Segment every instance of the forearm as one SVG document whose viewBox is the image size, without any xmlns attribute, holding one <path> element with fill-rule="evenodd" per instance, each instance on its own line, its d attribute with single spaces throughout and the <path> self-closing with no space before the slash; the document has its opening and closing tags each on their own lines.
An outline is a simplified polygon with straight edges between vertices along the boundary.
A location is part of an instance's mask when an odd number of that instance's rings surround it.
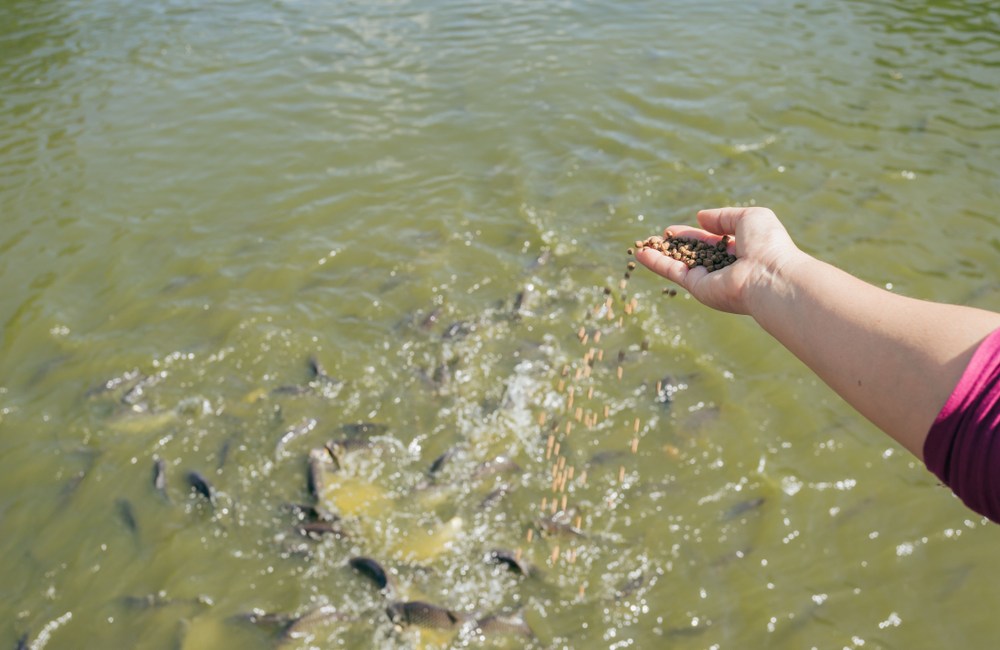
<svg viewBox="0 0 1000 650">
<path fill-rule="evenodd" d="M 751 314 L 759 324 L 802 361 L 858 411 L 920 458 L 928 429 L 957 382 L 979 342 L 1000 325 L 1000 315 L 976 309 L 915 300 L 872 286 L 834 267 L 800 252 L 790 257 L 781 268 L 774 269 L 753 288 L 749 302 Z"/>
</svg>

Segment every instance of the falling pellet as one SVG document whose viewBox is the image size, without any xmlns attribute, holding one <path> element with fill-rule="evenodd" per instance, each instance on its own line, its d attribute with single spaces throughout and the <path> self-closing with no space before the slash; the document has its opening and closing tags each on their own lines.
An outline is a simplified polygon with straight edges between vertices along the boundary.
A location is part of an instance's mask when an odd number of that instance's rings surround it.
<svg viewBox="0 0 1000 650">
<path fill-rule="evenodd" d="M 562 511 L 566 511 L 568 502 L 567 499 L 567 495 L 563 494 L 561 501 L 561 509 Z"/>
<path fill-rule="evenodd" d="M 637 450 L 639 442 L 639 438 L 634 436 L 631 442 L 631 450 L 633 454 L 637 453 Z"/>
<path fill-rule="evenodd" d="M 557 442 L 554 445 L 553 451 L 554 455 L 559 456 L 560 451 L 561 443 Z"/>
<path fill-rule="evenodd" d="M 594 334 L 593 340 L 595 345 L 599 343 L 601 336 L 601 331 L 597 330 Z"/>
<path fill-rule="evenodd" d="M 552 564 L 556 563 L 559 557 L 560 553 L 560 549 L 557 544 L 552 550 L 550 559 Z"/>
<path fill-rule="evenodd" d="M 633 430 L 634 428 L 634 433 L 638 433 L 638 432 L 640 428 L 640 420 L 637 416 L 637 418 L 635 418 L 634 423 Z"/>
<path fill-rule="evenodd" d="M 546 414 L 544 411 L 539 413 L 538 418 L 538 425 L 543 427 L 546 421 Z"/>
<path fill-rule="evenodd" d="M 527 531 L 526 535 L 526 539 L 527 543 L 531 543 L 533 539 L 534 529 L 530 528 Z"/>
<path fill-rule="evenodd" d="M 621 380 L 623 376 L 623 370 L 622 366 L 618 366 L 617 371 L 617 377 L 620 381 Z"/>
<path fill-rule="evenodd" d="M 618 480 L 620 484 L 621 483 L 624 482 L 625 474 L 625 467 L 620 465 L 619 472 Z"/>
</svg>

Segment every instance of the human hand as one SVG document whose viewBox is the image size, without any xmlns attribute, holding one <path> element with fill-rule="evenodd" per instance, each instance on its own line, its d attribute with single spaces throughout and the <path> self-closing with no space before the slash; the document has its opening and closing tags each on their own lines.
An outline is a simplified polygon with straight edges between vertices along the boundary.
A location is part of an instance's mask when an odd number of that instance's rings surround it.
<svg viewBox="0 0 1000 650">
<path fill-rule="evenodd" d="M 774 213 L 767 208 L 721 208 L 699 211 L 697 218 L 702 229 L 681 225 L 670 226 L 666 229 L 675 237 L 692 238 L 715 244 L 725 235 L 732 237 L 727 250 L 738 258 L 732 265 L 710 273 L 702 266 L 688 267 L 685 263 L 667 256 L 655 249 L 645 248 L 635 251 L 636 259 L 654 272 L 680 285 L 705 305 L 723 311 L 741 314 L 752 314 L 756 292 L 761 289 L 772 289 L 771 283 L 781 268 L 801 254 Z"/>
</svg>

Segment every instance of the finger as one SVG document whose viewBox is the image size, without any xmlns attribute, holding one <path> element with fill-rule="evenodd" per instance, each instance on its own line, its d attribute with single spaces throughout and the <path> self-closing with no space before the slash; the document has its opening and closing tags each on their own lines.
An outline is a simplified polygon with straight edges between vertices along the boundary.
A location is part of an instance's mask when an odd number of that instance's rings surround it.
<svg viewBox="0 0 1000 650">
<path fill-rule="evenodd" d="M 687 225 L 680 224 L 667 227 L 664 232 L 664 238 L 675 237 L 697 239 L 702 240 L 706 240 L 714 236 L 709 232 L 703 229 L 697 228 Z"/>
<path fill-rule="evenodd" d="M 745 208 L 725 207 L 719 208 L 702 210 L 698 212 L 697 217 L 699 223 L 705 230 L 718 235 L 722 235 L 726 234 L 735 235 L 737 223 L 746 214 L 749 209 Z"/>
<path fill-rule="evenodd" d="M 650 248 L 644 248 L 635 252 L 635 256 L 638 261 L 655 273 L 686 288 L 685 283 L 689 270 L 686 264 L 665 255 L 660 251 Z"/>
</svg>

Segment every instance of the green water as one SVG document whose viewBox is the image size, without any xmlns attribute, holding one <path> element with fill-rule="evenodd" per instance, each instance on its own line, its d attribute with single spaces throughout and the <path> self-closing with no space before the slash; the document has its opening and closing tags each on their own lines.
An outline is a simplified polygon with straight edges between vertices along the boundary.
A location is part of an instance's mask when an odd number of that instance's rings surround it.
<svg viewBox="0 0 1000 650">
<path fill-rule="evenodd" d="M 256 609 L 296 616 L 327 606 L 338 614 L 285 647 L 421 647 L 480 644 L 479 639 L 394 629 L 384 611 L 389 600 L 423 599 L 463 614 L 522 613 L 537 633 L 533 641 L 500 634 L 491 644 L 548 648 L 983 648 L 998 644 L 997 528 L 967 511 L 914 460 L 851 410 L 747 319 L 710 312 L 641 269 L 621 288 L 628 244 L 713 205 L 758 203 L 776 209 L 801 247 L 874 283 L 908 295 L 1000 310 L 996 270 L 1000 155 L 1000 14 L 986 2 L 424 2 L 0 0 L 0 576 L 0 644 L 52 648 L 267 648 L 282 639 L 237 618 Z M 287 503 L 309 503 L 306 456 L 359 421 L 382 425 L 374 449 L 353 452 L 323 502 L 348 515 L 346 539 L 302 537 Z M 582 535 L 542 536 L 538 519 L 555 496 L 579 522 Z M 345 564 L 357 554 L 378 559 L 396 581 L 388 597 Z M 538 572 L 527 578 L 483 559 L 494 548 L 517 550 Z M 216 491 L 214 508 L 184 482 L 190 470 L 204 474 Z M 154 459 L 166 463 L 166 496 L 152 486 Z M 480 467 L 500 454 L 517 464 L 491 474 Z M 553 493 L 555 462 L 575 474 Z M 316 426 L 280 444 L 283 435 L 311 418 Z M 320 361 L 332 380 L 313 377 L 308 359 Z M 449 449 L 453 453 L 433 477 L 429 465 Z M 613 318 L 600 310 L 610 287 Z"/>
</svg>

